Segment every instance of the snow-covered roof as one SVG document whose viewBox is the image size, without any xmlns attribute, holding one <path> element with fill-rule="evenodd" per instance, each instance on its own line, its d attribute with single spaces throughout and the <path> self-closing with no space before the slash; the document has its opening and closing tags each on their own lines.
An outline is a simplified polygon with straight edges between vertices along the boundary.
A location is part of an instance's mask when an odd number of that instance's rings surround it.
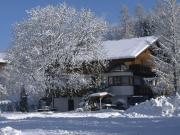
<svg viewBox="0 0 180 135">
<path fill-rule="evenodd" d="M 135 58 L 151 45 L 156 41 L 157 41 L 158 38 L 153 36 L 149 36 L 147 37 L 135 38 L 127 39 L 117 40 L 105 41 L 103 42 L 103 46 L 106 52 L 106 59 L 120 59 L 131 58 Z"/>
<path fill-rule="evenodd" d="M 89 97 L 100 97 L 111 96 L 112 98 L 113 95 L 107 92 L 97 92 L 99 93 L 94 93 L 89 95 Z"/>
<path fill-rule="evenodd" d="M 7 60 L 5 60 L 6 53 L 0 53 L 0 63 L 7 63 Z"/>
</svg>

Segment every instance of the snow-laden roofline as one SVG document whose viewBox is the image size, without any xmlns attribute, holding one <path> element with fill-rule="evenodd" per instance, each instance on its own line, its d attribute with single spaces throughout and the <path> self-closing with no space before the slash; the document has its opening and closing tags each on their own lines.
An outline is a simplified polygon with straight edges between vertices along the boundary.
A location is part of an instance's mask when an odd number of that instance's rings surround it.
<svg viewBox="0 0 180 135">
<path fill-rule="evenodd" d="M 9 62 L 6 60 L 5 61 L 6 53 L 2 52 L 0 52 L 0 63 L 6 64 L 7 63 Z"/>
<path fill-rule="evenodd" d="M 97 97 L 106 97 L 107 96 L 112 97 L 113 95 L 107 92 L 97 92 L 99 93 L 94 93 L 89 95 L 90 98 Z"/>
<path fill-rule="evenodd" d="M 134 38 L 128 39 L 116 40 L 104 41 L 103 44 L 102 44 L 106 52 L 106 58 L 104 58 L 108 60 L 117 59 L 133 59 L 140 55 L 143 51 L 150 47 L 152 44 L 158 40 L 158 37 L 152 36 L 148 36 L 146 37 Z"/>
</svg>

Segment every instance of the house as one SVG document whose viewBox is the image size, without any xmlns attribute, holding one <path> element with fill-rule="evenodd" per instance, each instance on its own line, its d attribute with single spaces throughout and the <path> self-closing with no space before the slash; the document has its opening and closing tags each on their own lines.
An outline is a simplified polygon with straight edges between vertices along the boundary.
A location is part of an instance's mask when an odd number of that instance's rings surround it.
<svg viewBox="0 0 180 135">
<path fill-rule="evenodd" d="M 112 98 L 112 104 L 118 105 L 120 103 L 124 102 L 127 106 L 135 104 L 136 102 L 140 102 L 150 98 L 154 96 L 151 88 L 148 83 L 154 83 L 153 79 L 155 75 L 155 72 L 153 72 L 153 67 L 151 55 L 151 51 L 150 47 L 154 45 L 158 42 L 158 38 L 152 36 L 148 36 L 150 37 L 145 37 L 119 40 L 105 41 L 102 43 L 106 53 L 105 59 L 109 61 L 109 65 L 108 69 L 104 73 L 102 79 L 102 83 L 101 87 L 96 92 L 102 91 L 106 91 L 114 95 Z M 73 110 L 78 107 L 78 105 L 81 101 L 81 97 L 72 97 L 70 100 L 66 97 L 58 97 L 60 98 L 55 98 L 54 103 L 54 107 L 59 111 L 64 111 Z"/>
<path fill-rule="evenodd" d="M 5 60 L 6 53 L 0 53 L 0 70 L 7 64 L 7 60 Z"/>
<path fill-rule="evenodd" d="M 111 99 L 112 104 L 117 105 L 122 102 L 126 104 L 127 106 L 135 104 L 136 102 L 140 102 L 150 98 L 154 96 L 154 93 L 149 85 L 151 82 L 153 86 L 155 73 L 153 70 L 153 65 L 151 55 L 151 46 L 157 44 L 159 39 L 150 35 L 149 37 L 145 37 L 128 39 L 108 41 L 103 41 L 103 46 L 106 54 L 105 59 L 109 61 L 109 66 L 103 75 L 102 79 L 102 83 L 99 89 L 96 90 L 96 92 L 103 92 L 105 91 L 112 94 L 113 96 Z M 64 96 L 65 97 L 59 97 L 54 99 L 53 106 L 59 111 L 64 111 L 73 110 L 79 107 L 78 105 L 81 101 L 82 97 L 78 96 L 69 98 Z M 0 53 L 0 71 L 8 62 L 4 59 L 6 54 L 4 53 Z"/>
<path fill-rule="evenodd" d="M 151 36 L 147 37 L 135 38 L 130 39 L 126 39 L 115 41 L 107 41 L 103 43 L 104 48 L 107 50 L 107 58 L 105 59 L 109 60 L 109 66 L 108 70 L 104 74 L 104 80 L 106 80 L 107 86 L 106 90 L 114 95 L 112 99 L 112 103 L 114 104 L 118 104 L 118 102 L 123 102 L 127 104 L 128 105 L 126 106 L 135 104 L 136 102 L 140 102 L 153 97 L 153 92 L 150 86 L 149 87 L 149 83 L 154 83 L 153 81 L 154 75 L 155 77 L 155 72 L 153 72 L 153 66 L 150 47 L 155 44 L 157 43 L 158 38 Z M 146 82 L 149 81 L 148 83 Z"/>
</svg>

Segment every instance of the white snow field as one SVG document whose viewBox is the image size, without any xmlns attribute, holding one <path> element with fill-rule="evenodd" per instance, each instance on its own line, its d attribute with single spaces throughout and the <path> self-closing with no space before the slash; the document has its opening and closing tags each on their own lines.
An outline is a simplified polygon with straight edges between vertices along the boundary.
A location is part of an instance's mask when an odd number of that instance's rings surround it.
<svg viewBox="0 0 180 135">
<path fill-rule="evenodd" d="M 121 112 L 111 112 L 107 112 L 85 113 L 77 113 L 73 112 L 65 113 L 29 113 L 25 114 L 17 113 L 6 113 L 2 114 L 2 117 L 0 121 L 0 135 L 180 135 L 180 117 L 139 117 L 136 115 L 129 117 L 125 115 L 121 114 Z"/>
<path fill-rule="evenodd" d="M 176 95 L 175 97 L 171 98 L 161 97 L 142 103 L 131 108 L 126 111 L 110 110 L 106 110 L 94 112 L 70 112 L 58 113 L 48 112 L 20 113 L 16 112 L 8 113 L 0 113 L 0 135 L 180 135 L 180 129 L 180 96 Z"/>
</svg>

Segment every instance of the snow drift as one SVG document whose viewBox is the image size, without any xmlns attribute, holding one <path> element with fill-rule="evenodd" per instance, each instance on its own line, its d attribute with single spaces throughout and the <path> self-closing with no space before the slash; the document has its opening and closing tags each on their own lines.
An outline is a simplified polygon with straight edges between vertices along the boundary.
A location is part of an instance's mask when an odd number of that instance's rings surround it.
<svg viewBox="0 0 180 135">
<path fill-rule="evenodd" d="M 178 94 L 174 95 L 176 96 L 168 97 L 163 96 L 153 99 L 152 99 L 149 101 L 144 102 L 134 106 L 134 107 L 129 108 L 125 113 L 131 114 L 133 113 L 145 115 L 152 116 L 180 116 L 180 95 Z"/>
<path fill-rule="evenodd" d="M 0 129 L 0 134 L 3 135 L 22 135 L 21 131 L 19 131 L 15 129 L 14 129 L 11 127 L 7 127 Z"/>
</svg>

